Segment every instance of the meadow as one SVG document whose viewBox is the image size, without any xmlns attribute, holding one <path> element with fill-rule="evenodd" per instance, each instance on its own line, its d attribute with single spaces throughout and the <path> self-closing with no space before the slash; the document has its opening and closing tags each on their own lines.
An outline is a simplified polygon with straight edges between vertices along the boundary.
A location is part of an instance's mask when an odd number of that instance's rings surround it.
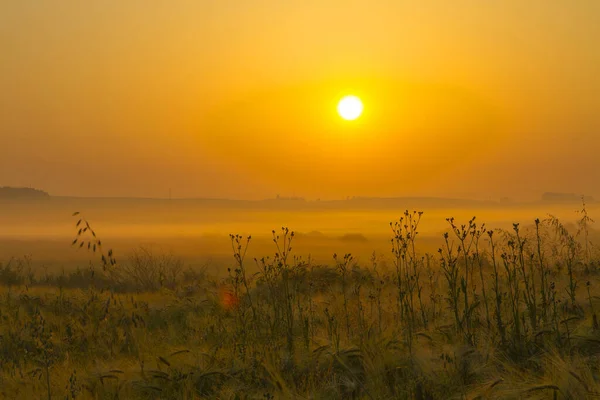
<svg viewBox="0 0 600 400">
<path fill-rule="evenodd" d="M 317 212 L 293 219 L 287 210 L 272 214 L 258 212 L 252 222 L 242 218 L 249 213 L 234 210 L 224 211 L 231 219 L 221 226 L 213 212 L 204 223 L 204 231 L 212 234 L 197 240 L 198 247 L 184 234 L 199 224 L 194 214 L 178 211 L 178 224 L 165 234 L 174 237 L 160 248 L 125 240 L 139 225 L 144 209 L 120 226 L 108 226 L 109 215 L 99 213 L 89 222 L 87 213 L 63 214 L 77 203 L 61 203 L 60 226 L 41 213 L 18 220 L 18 211 L 3 215 L 3 261 L 0 272 L 0 397 L 13 399 L 485 399 L 600 399 L 599 260 L 593 216 L 597 206 L 561 206 L 559 213 L 525 217 L 532 209 L 501 210 L 488 208 L 368 213 L 349 209 L 338 213 Z M 32 256 L 17 256 L 28 244 L 47 252 L 55 252 L 53 268 L 40 268 Z M 298 231 L 275 224 L 279 220 L 297 222 Z M 180 256 L 176 250 L 189 254 L 207 252 L 211 258 Z M 224 231 L 236 232 L 236 220 L 244 231 L 259 231 L 224 236 Z M 156 229 L 157 233 L 173 222 L 172 218 Z M 24 236 L 38 228 L 35 239 Z"/>
</svg>

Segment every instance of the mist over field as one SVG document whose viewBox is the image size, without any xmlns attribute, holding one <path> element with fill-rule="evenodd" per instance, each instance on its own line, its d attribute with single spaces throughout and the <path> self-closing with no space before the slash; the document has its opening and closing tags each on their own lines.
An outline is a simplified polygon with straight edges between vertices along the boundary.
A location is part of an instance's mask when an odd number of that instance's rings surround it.
<svg viewBox="0 0 600 400">
<path fill-rule="evenodd" d="M 191 267 L 205 266 L 217 274 L 222 274 L 234 262 L 229 234 L 251 235 L 253 240 L 248 252 L 249 257 L 261 257 L 274 254 L 271 231 L 286 227 L 298 234 L 294 246 L 294 253 L 306 258 L 310 256 L 316 264 L 331 265 L 333 254 L 351 252 L 360 262 L 368 263 L 373 252 L 389 260 L 392 233 L 389 224 L 398 220 L 406 210 L 424 211 L 419 227 L 419 251 L 435 253 L 442 243 L 442 234 L 450 228 L 445 218 L 454 217 L 458 222 L 465 223 L 474 216 L 490 229 L 510 229 L 515 222 L 525 226 L 532 225 L 536 218 L 545 219 L 550 213 L 568 224 L 576 222 L 581 205 L 575 201 L 563 202 L 542 201 L 523 203 L 434 198 L 404 198 L 392 199 L 370 198 L 329 201 L 306 201 L 302 199 L 275 199 L 259 201 L 244 201 L 209 199 L 140 199 L 51 197 L 43 200 L 22 200 L 0 201 L 0 258 L 7 259 L 28 255 L 33 266 L 54 271 L 86 266 L 90 261 L 97 261 L 93 255 L 70 244 L 76 235 L 74 211 L 82 213 L 105 244 L 113 249 L 120 259 L 125 259 L 136 249 L 142 247 L 151 248 L 158 253 L 172 253 Z M 600 205 L 595 201 L 587 204 L 590 215 L 600 214 Z M 592 240 L 597 236 L 592 228 Z"/>
</svg>

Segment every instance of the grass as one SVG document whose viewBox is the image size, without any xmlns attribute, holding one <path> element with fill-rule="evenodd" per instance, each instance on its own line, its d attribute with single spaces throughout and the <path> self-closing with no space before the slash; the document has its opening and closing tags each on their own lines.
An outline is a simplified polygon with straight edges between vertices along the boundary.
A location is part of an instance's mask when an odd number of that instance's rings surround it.
<svg viewBox="0 0 600 400">
<path fill-rule="evenodd" d="M 272 231 L 273 255 L 248 260 L 247 251 L 252 244 L 251 236 L 230 235 L 233 259 L 225 279 L 212 277 L 204 271 L 185 269 L 176 256 L 140 249 L 127 259 L 118 260 L 111 250 L 106 250 L 89 223 L 77 213 L 75 247 L 89 249 L 92 260 L 89 266 L 67 274 L 35 274 L 26 260 L 9 262 L 0 268 L 0 394 L 3 398 L 84 399 L 577 399 L 600 398 L 600 332 L 597 315 L 599 295 L 598 252 L 589 240 L 592 221 L 583 203 L 580 222 L 572 233 L 555 217 L 534 220 L 528 227 L 515 224 L 511 230 L 493 230 L 473 219 L 461 222 L 450 217 L 437 255 L 419 251 L 419 223 L 427 214 L 408 211 L 390 225 L 390 257 L 374 254 L 368 265 L 360 265 L 350 253 L 333 256 L 331 265 L 318 265 L 295 254 L 296 234 L 286 227 Z"/>
</svg>

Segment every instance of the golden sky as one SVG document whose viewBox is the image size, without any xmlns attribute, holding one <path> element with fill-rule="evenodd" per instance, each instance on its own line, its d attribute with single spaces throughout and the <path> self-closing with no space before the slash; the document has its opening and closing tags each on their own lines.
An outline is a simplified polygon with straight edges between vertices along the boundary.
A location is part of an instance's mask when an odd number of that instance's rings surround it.
<svg viewBox="0 0 600 400">
<path fill-rule="evenodd" d="M 325 199 L 352 196 L 452 196 L 478 198 L 535 198 L 545 191 L 563 191 L 598 195 L 600 136 L 600 0 L 409 1 L 399 0 L 211 0 L 153 1 L 149 0 L 57 1 L 4 0 L 0 4 L 0 185 L 34 186 L 58 195 L 107 196 L 168 196 L 170 187 L 174 197 L 266 198 L 281 194 Z M 334 110 L 341 94 L 360 95 L 366 110 L 356 122 L 342 121 Z"/>
</svg>

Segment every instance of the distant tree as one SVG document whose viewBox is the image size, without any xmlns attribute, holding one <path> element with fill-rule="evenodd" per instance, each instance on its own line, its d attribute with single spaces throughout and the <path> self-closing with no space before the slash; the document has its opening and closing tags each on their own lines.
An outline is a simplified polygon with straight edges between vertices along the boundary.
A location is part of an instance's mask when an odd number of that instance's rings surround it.
<svg viewBox="0 0 600 400">
<path fill-rule="evenodd" d="M 24 188 L 4 187 L 0 187 L 0 199 L 34 199 L 49 198 L 50 196 L 47 192 L 40 190 L 32 188 Z"/>
</svg>

